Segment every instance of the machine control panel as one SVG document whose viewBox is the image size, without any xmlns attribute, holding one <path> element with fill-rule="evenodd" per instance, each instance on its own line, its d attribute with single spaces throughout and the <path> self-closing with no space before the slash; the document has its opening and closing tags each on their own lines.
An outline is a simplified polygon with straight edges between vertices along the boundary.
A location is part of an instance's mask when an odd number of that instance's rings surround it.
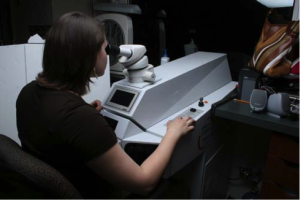
<svg viewBox="0 0 300 200">
<path fill-rule="evenodd" d="M 134 104 L 134 103 L 137 98 L 139 94 L 139 91 L 129 89 L 121 87 L 115 87 L 111 93 L 110 94 L 105 103 L 107 105 L 124 111 L 129 112 Z"/>
<path fill-rule="evenodd" d="M 175 118 L 180 117 L 185 118 L 183 117 L 188 116 L 194 119 L 203 112 L 202 110 L 194 108 L 190 108 L 186 110 L 177 116 L 173 119 L 171 120 L 177 119 Z M 167 125 L 166 123 L 165 126 Z"/>
</svg>

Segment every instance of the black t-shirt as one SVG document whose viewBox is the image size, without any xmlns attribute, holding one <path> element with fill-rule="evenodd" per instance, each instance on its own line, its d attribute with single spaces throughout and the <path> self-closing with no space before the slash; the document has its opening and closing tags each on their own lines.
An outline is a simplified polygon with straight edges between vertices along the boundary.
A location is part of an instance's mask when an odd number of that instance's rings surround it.
<svg viewBox="0 0 300 200">
<path fill-rule="evenodd" d="M 85 102 L 82 98 L 70 92 L 44 88 L 35 81 L 33 81 L 25 86 L 20 93 L 16 103 L 17 113 L 17 126 L 22 147 L 26 151 L 51 165 L 63 174 L 70 180 L 79 191 L 84 198 L 109 198 L 113 189 L 111 185 L 97 175 L 84 163 L 104 153 L 117 143 L 116 135 L 100 113 L 93 107 Z"/>
</svg>

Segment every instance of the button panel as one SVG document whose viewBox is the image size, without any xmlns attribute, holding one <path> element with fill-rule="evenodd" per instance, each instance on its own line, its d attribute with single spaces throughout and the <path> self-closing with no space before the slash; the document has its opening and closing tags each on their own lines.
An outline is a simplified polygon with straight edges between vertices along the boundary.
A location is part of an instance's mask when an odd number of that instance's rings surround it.
<svg viewBox="0 0 300 200">
<path fill-rule="evenodd" d="M 190 108 L 188 109 L 180 114 L 181 115 L 176 116 L 173 120 L 172 118 L 172 121 L 176 119 L 177 117 L 181 117 L 184 118 L 185 116 L 189 116 L 194 119 L 196 117 L 202 113 L 203 111 L 199 109 L 194 108 Z M 167 122 L 166 124 L 163 126 L 167 126 Z"/>
</svg>

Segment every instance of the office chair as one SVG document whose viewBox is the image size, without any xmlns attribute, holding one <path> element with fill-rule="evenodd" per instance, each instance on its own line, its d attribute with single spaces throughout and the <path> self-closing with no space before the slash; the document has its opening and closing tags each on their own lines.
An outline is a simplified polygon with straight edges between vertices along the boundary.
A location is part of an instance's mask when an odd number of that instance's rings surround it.
<svg viewBox="0 0 300 200">
<path fill-rule="evenodd" d="M 19 199 L 23 198 L 38 199 L 46 198 L 71 199 L 82 199 L 82 197 L 72 184 L 60 173 L 55 169 L 49 165 L 25 152 L 17 143 L 7 136 L 0 134 L 0 198 L 10 198 Z"/>
</svg>

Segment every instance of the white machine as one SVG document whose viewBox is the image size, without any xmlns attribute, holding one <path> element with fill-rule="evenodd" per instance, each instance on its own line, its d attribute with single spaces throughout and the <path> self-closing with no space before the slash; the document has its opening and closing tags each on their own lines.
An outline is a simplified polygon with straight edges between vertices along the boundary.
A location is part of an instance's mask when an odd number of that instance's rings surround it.
<svg viewBox="0 0 300 200">
<path fill-rule="evenodd" d="M 142 82 L 140 77 L 135 77 L 137 81 L 132 81 L 130 77 L 130 66 L 125 69 L 129 74 L 126 79 L 114 83 L 107 97 L 104 102 L 104 109 L 102 112 L 106 119 L 114 124 L 115 132 L 123 149 L 129 144 L 159 144 L 166 132 L 166 125 L 169 120 L 172 120 L 179 116 L 190 115 L 196 122 L 195 129 L 180 140 L 172 156 L 172 158 L 164 174 L 165 179 L 171 177 L 197 158 L 212 144 L 215 137 L 212 131 L 212 126 L 209 112 L 212 104 L 220 100 L 233 90 L 236 84 L 232 81 L 226 55 L 219 53 L 197 52 L 155 68 L 155 78 L 150 81 L 146 80 Z M 197 169 L 200 174 L 193 174 L 197 177 L 190 182 L 192 194 L 192 198 L 206 197 L 198 194 L 199 188 L 205 178 L 203 175 L 203 170 L 210 159 L 220 149 L 219 145 L 214 152 L 210 154 L 210 158 L 201 158 L 197 165 L 202 169 Z M 126 46 L 120 46 L 121 51 L 129 48 L 133 52 L 134 46 Z M 199 100 L 202 96 L 205 105 L 199 107 Z M 130 60 L 132 55 L 128 54 L 129 58 L 125 59 L 123 55 L 119 61 Z"/>
<path fill-rule="evenodd" d="M 131 83 L 137 83 L 150 82 L 150 83 L 154 82 L 156 77 L 154 72 L 154 68 L 153 65 L 149 64 L 148 61 L 148 57 L 144 55 L 146 53 L 146 49 L 145 46 L 141 45 L 121 45 L 120 47 L 113 45 L 109 44 L 106 49 L 106 52 L 110 55 L 116 56 L 119 57 L 119 61 L 124 67 L 123 73 L 130 84 Z"/>
</svg>

